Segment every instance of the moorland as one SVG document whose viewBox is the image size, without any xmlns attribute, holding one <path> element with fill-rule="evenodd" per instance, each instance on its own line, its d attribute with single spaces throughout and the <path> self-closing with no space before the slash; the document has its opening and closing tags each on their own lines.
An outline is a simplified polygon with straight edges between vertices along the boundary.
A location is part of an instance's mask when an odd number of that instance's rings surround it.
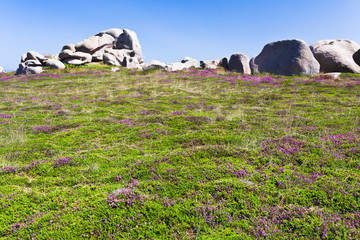
<svg viewBox="0 0 360 240">
<path fill-rule="evenodd" d="M 249 75 L 224 71 L 192 69 L 178 72 L 163 72 L 159 70 L 142 71 L 123 69 L 113 73 L 110 66 L 97 64 L 83 67 L 71 67 L 61 70 L 48 70 L 41 74 L 29 75 L 0 74 L 0 238 L 5 239 L 360 239 L 360 201 L 360 74 L 342 74 L 339 80 L 328 79 L 325 75 L 287 77 L 268 74 Z"/>
</svg>

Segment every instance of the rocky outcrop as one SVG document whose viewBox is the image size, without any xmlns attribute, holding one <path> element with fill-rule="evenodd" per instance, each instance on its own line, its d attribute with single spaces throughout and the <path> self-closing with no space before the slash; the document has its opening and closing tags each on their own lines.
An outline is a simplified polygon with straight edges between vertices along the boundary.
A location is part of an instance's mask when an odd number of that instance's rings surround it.
<svg viewBox="0 0 360 240">
<path fill-rule="evenodd" d="M 310 48 L 318 62 L 320 63 L 320 71 L 325 73 L 332 72 L 343 72 L 356 73 L 360 72 L 360 67 L 354 60 L 353 55 L 360 49 L 360 45 L 350 40 L 321 40 L 311 45 Z"/>
<path fill-rule="evenodd" d="M 231 71 L 248 74 L 251 74 L 251 71 L 249 63 L 249 58 L 247 55 L 240 53 L 235 53 L 230 57 L 229 64 L 228 63 L 230 72 Z"/>
<path fill-rule="evenodd" d="M 359 50 L 353 54 L 353 58 L 356 63 L 360 66 L 360 50 Z"/>
<path fill-rule="evenodd" d="M 0 73 L 5 73 L 4 69 L 2 69 L 4 68 L 0 66 Z"/>
<path fill-rule="evenodd" d="M 140 65 L 143 61 L 141 47 L 135 32 L 125 29 L 123 30 L 115 28 L 103 31 L 80 42 L 75 45 L 71 44 L 65 45 L 59 55 L 60 60 L 65 63 L 75 65 L 80 65 L 96 61 L 102 61 L 107 64 L 132 68 L 141 69 Z"/>
<path fill-rule="evenodd" d="M 225 68 L 223 69 L 228 69 L 228 58 L 224 57 L 226 58 L 216 60 L 202 61 L 200 61 L 200 67 L 203 69 L 215 69 L 221 67 Z"/>
<path fill-rule="evenodd" d="M 142 64 L 143 71 L 144 70 L 157 69 L 161 69 L 165 68 L 166 65 L 167 64 L 156 60 L 153 60 L 147 63 Z"/>
<path fill-rule="evenodd" d="M 276 74 L 289 76 L 302 74 L 307 75 L 311 75 L 319 73 L 320 65 L 313 55 L 309 47 L 303 40 L 294 39 L 292 40 L 287 40 L 279 41 L 267 44 L 259 55 L 251 59 L 250 64 L 251 69 L 252 73 L 261 72 L 266 72 Z"/>
<path fill-rule="evenodd" d="M 49 67 L 55 69 L 64 69 L 65 65 L 60 61 L 56 59 L 51 59 L 33 51 L 31 51 L 21 56 L 21 62 L 15 74 L 35 74 L 42 73 L 43 71 L 43 67 Z"/>
<path fill-rule="evenodd" d="M 184 59 L 180 61 L 175 63 L 171 63 L 167 64 L 164 68 L 165 71 L 179 71 L 193 67 L 199 67 L 199 62 L 195 59 L 193 59 L 189 57 L 185 57 Z"/>
</svg>

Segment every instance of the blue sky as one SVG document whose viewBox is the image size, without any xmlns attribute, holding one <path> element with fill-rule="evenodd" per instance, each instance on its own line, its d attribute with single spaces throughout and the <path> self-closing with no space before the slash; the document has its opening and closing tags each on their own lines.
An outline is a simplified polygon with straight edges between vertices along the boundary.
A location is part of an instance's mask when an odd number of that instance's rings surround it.
<svg viewBox="0 0 360 240">
<path fill-rule="evenodd" d="M 246 0 L 183 0 L 179 1 L 171 0 L 104 0 L 100 1 L 82 0 L 0 0 L 0 65 L 9 70 L 15 70 L 20 62 L 20 56 L 24 53 L 31 50 L 44 54 L 57 54 L 66 43 L 76 43 L 103 30 L 111 28 L 125 28 L 133 30 L 137 33 L 142 48 L 145 61 L 156 60 L 167 62 L 174 62 L 188 56 L 201 60 L 217 59 L 238 52 L 244 53 L 251 57 L 259 54 L 265 44 L 278 40 L 296 38 L 305 40 L 309 45 L 316 41 L 326 39 L 350 39 L 360 43 L 360 0 Z"/>
</svg>

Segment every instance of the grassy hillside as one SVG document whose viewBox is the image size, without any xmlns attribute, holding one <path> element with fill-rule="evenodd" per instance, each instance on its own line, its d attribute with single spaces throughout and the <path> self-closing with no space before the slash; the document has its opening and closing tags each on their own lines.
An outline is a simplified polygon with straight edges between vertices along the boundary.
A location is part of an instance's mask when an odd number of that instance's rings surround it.
<svg viewBox="0 0 360 240">
<path fill-rule="evenodd" d="M 360 75 L 343 75 L 344 80 L 334 81 L 320 76 L 311 78 L 303 77 L 284 78 L 270 75 L 248 76 L 216 70 L 190 70 L 178 73 L 165 73 L 155 70 L 144 72 L 124 70 L 112 74 L 106 66 L 95 65 L 85 68 L 71 68 L 61 71 L 29 76 L 0 75 L 0 239 L 360 239 Z"/>
</svg>

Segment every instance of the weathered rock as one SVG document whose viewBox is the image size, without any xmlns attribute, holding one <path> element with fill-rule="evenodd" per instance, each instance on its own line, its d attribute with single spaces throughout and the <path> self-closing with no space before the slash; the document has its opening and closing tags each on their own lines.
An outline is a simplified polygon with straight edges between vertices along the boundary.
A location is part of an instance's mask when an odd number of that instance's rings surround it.
<svg viewBox="0 0 360 240">
<path fill-rule="evenodd" d="M 111 67 L 111 72 L 116 72 L 120 70 L 120 68 L 116 67 L 112 68 Z"/>
<path fill-rule="evenodd" d="M 5 73 L 4 69 L 2 69 L 4 68 L 0 66 L 0 73 Z"/>
<path fill-rule="evenodd" d="M 236 53 L 232 55 L 229 61 L 229 62 L 228 66 L 230 71 L 238 72 L 240 73 L 251 74 L 251 71 L 249 63 L 249 59 L 247 55 L 239 53 Z"/>
<path fill-rule="evenodd" d="M 25 75 L 32 74 L 38 74 L 43 72 L 43 70 L 41 66 L 29 66 L 25 64 L 27 63 L 20 63 L 18 68 L 15 74 L 17 75 L 22 74 L 27 74 Z M 31 61 L 30 59 L 29 61 Z"/>
<path fill-rule="evenodd" d="M 69 50 L 74 53 L 75 51 L 76 53 L 75 45 L 73 44 L 68 44 L 64 45 L 61 51 L 68 50 Z"/>
<path fill-rule="evenodd" d="M 163 69 L 166 65 L 167 64 L 156 60 L 153 60 L 147 63 L 143 64 L 142 65 L 143 70 L 146 70 L 159 68 Z"/>
<path fill-rule="evenodd" d="M 310 48 L 318 62 L 320 63 L 320 71 L 325 73 L 332 72 L 345 72 L 356 73 L 360 72 L 360 67 L 354 60 L 353 55 L 360 49 L 360 45 L 350 40 L 321 40 L 311 45 Z"/>
<path fill-rule="evenodd" d="M 133 50 L 135 54 L 133 57 L 135 57 L 138 59 L 139 63 L 143 63 L 141 47 L 136 34 L 135 32 L 127 29 L 124 29 L 122 34 L 120 35 L 116 41 L 114 49 L 124 49 Z"/>
<path fill-rule="evenodd" d="M 36 60 L 42 63 L 44 61 L 47 59 L 46 57 L 34 51 L 30 51 L 22 55 L 21 60 L 22 63 L 27 61 L 30 60 Z"/>
<path fill-rule="evenodd" d="M 326 79 L 331 79 L 335 80 L 336 79 L 340 79 L 340 77 L 342 73 L 340 72 L 335 72 L 333 73 L 325 73 L 324 76 Z"/>
<path fill-rule="evenodd" d="M 104 54 L 103 57 L 103 62 L 106 64 L 117 66 L 122 66 L 123 64 L 124 59 L 127 54 L 127 52 L 123 50 L 113 49 L 106 49 Z"/>
<path fill-rule="evenodd" d="M 68 49 L 64 49 L 59 55 L 59 59 L 64 63 L 75 65 L 81 65 L 86 63 L 90 63 L 92 61 L 92 57 L 90 54 L 81 52 L 75 52 L 75 53 Z M 72 61 L 76 59 L 80 61 Z M 70 63 L 71 62 L 73 63 Z"/>
<path fill-rule="evenodd" d="M 99 33 L 86 39 L 80 42 L 75 45 L 75 48 L 77 52 L 82 52 L 87 53 L 92 55 L 98 51 L 104 48 L 112 48 L 113 44 L 115 40 L 111 35 L 104 33 Z"/>
<path fill-rule="evenodd" d="M 142 70 L 142 67 L 137 58 L 133 57 L 125 57 L 122 63 L 122 66 L 129 69 L 135 69 Z"/>
<path fill-rule="evenodd" d="M 60 61 L 55 59 L 47 59 L 44 63 L 45 66 L 48 66 L 54 69 L 65 69 L 65 65 Z"/>
<path fill-rule="evenodd" d="M 179 71 L 193 67 L 198 67 L 199 65 L 198 61 L 189 57 L 185 57 L 184 59 L 179 62 L 167 64 L 164 68 L 165 71 Z"/>
<path fill-rule="evenodd" d="M 226 58 L 216 60 L 202 61 L 200 61 L 200 67 L 203 69 L 215 69 L 221 67 L 228 69 L 228 58 L 224 57 Z"/>
<path fill-rule="evenodd" d="M 359 50 L 353 54 L 353 58 L 356 63 L 360 66 L 360 50 Z"/>
<path fill-rule="evenodd" d="M 25 66 L 34 67 L 38 67 L 36 66 L 42 67 L 42 63 L 38 60 L 27 60 L 24 62 Z"/>
<path fill-rule="evenodd" d="M 309 47 L 303 40 L 294 39 L 292 40 L 287 40 L 279 41 L 267 44 L 259 55 L 255 57 L 250 60 L 250 65 L 252 73 L 261 72 L 266 72 L 275 74 L 291 76 L 292 75 L 297 74 L 311 75 L 319 73 L 320 67 L 319 63 L 314 57 Z"/>
<path fill-rule="evenodd" d="M 83 65 L 87 63 L 89 63 L 92 61 L 83 60 L 76 58 L 66 58 L 68 59 L 63 59 L 62 62 L 70 65 Z"/>
<path fill-rule="evenodd" d="M 108 51 L 108 49 L 112 50 L 112 48 L 107 47 L 109 46 L 104 46 L 104 47 L 100 49 L 92 55 L 92 61 L 96 62 L 101 61 L 103 61 L 103 56 L 107 49 Z"/>
<path fill-rule="evenodd" d="M 221 60 L 219 64 L 219 66 L 225 68 L 223 69 L 228 69 L 228 67 L 229 59 L 226 57 L 225 57 L 222 59 Z"/>
</svg>

